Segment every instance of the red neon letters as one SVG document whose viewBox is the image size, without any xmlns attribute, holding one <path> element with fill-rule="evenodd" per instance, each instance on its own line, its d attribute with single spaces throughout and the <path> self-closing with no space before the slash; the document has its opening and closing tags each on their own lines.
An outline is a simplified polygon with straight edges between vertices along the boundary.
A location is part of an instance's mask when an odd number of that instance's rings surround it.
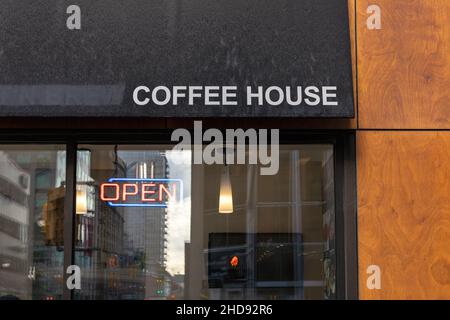
<svg viewBox="0 0 450 320">
<path fill-rule="evenodd" d="M 171 200 L 178 200 L 179 196 L 178 194 L 180 181 L 148 181 L 144 180 L 142 181 L 127 181 L 102 183 L 100 187 L 100 199 L 109 203 L 114 203 L 117 205 L 130 205 L 134 204 L 139 205 L 151 203 L 156 204 L 164 204 Z"/>
</svg>

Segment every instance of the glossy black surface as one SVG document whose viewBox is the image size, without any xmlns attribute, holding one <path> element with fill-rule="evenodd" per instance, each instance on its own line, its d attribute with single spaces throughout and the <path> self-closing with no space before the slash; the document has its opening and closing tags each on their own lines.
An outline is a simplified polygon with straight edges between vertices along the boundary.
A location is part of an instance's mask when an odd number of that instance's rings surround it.
<svg viewBox="0 0 450 320">
<path fill-rule="evenodd" d="M 256 117 L 354 117 L 347 0 L 164 0 L 98 0 L 94 1 L 80 0 L 2 0 L 0 4 L 0 116 L 91 116 L 164 117 L 207 116 Z M 239 106 L 206 106 L 202 104 L 173 106 L 135 106 L 131 94 L 138 85 L 155 86 L 198 85 L 237 86 L 242 89 L 246 86 L 338 86 L 338 106 L 306 106 L 248 107 L 245 102 L 245 93 L 239 92 Z M 72 3 L 81 7 L 81 30 L 67 30 L 66 21 L 70 15 L 65 12 Z"/>
</svg>

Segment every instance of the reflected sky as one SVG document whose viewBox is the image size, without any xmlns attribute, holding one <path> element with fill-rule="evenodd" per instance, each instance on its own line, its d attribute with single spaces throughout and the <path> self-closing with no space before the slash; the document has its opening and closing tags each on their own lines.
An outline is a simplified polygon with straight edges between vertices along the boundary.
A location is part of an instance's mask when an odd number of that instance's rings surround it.
<svg viewBox="0 0 450 320">
<path fill-rule="evenodd" d="M 169 170 L 169 178 L 173 178 L 182 179 L 184 187 L 184 197 L 183 202 L 169 202 L 167 210 L 167 225 L 168 229 L 167 240 L 167 258 L 166 267 L 167 271 L 173 275 L 185 273 L 185 243 L 190 241 L 191 204 L 190 189 L 191 191 L 191 151 L 176 151 L 168 150 L 166 154 Z"/>
</svg>

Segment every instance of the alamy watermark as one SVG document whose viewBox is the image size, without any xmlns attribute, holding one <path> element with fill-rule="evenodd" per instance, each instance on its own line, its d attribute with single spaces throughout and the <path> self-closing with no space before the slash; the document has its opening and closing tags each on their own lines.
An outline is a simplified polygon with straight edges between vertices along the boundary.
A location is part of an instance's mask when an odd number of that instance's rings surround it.
<svg viewBox="0 0 450 320">
<path fill-rule="evenodd" d="M 241 164 L 260 165 L 260 175 L 277 175 L 279 168 L 279 129 L 227 129 L 223 131 L 213 128 L 208 129 L 203 132 L 202 121 L 194 121 L 193 137 L 189 130 L 185 129 L 177 129 L 172 132 L 171 140 L 179 143 L 172 149 L 178 151 L 189 150 L 193 152 L 192 160 L 194 164 Z M 184 160 L 179 159 L 180 162 Z"/>
</svg>

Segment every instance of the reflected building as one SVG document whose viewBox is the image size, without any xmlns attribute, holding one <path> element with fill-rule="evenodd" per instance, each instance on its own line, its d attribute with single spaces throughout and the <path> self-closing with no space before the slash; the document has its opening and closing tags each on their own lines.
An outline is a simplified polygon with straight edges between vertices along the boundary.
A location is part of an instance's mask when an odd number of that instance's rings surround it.
<svg viewBox="0 0 450 320">
<path fill-rule="evenodd" d="M 166 241 L 167 229 L 167 212 L 166 208 L 138 207 L 127 207 L 127 213 L 124 217 L 125 225 L 125 232 L 127 236 L 126 248 L 128 253 L 136 256 L 139 261 L 141 268 L 145 278 L 145 289 L 141 293 L 143 298 L 149 299 L 163 297 L 167 292 L 165 286 L 168 280 L 169 275 L 166 270 L 166 263 L 167 245 Z M 127 178 L 168 178 L 169 174 L 169 168 L 165 154 L 159 151 L 131 151 L 126 152 L 119 152 L 119 156 L 127 166 Z"/>
<path fill-rule="evenodd" d="M 142 178 L 166 178 L 168 174 L 167 161 L 163 153 L 147 151 L 125 152 L 120 151 L 109 154 L 97 153 L 91 155 L 90 150 L 78 151 L 79 164 L 77 170 L 77 206 L 85 200 L 87 211 L 77 214 L 77 234 L 76 261 L 82 268 L 84 287 L 83 293 L 77 293 L 78 298 L 87 299 L 139 299 L 163 297 L 167 292 L 166 285 L 170 276 L 166 271 L 166 238 L 167 230 L 166 223 L 167 216 L 165 208 L 132 207 L 111 207 L 99 198 L 99 186 L 101 182 L 113 177 Z M 95 165 L 91 168 L 91 157 L 94 157 Z M 80 196 L 87 198 L 80 201 Z"/>
<path fill-rule="evenodd" d="M 25 171 L 12 159 L 3 150 L 0 154 L 0 263 L 0 291 L 1 295 L 13 295 L 22 298 L 32 298 L 29 296 L 31 283 L 27 277 L 28 271 L 28 257 L 29 253 L 27 247 L 28 229 L 30 218 L 28 201 L 30 193 L 30 175 Z"/>
<path fill-rule="evenodd" d="M 7 295 L 16 297 L 20 299 L 56 299 L 62 297 L 63 239 L 63 219 L 64 187 L 55 179 L 56 175 L 54 167 L 57 161 L 57 152 L 51 151 L 47 152 L 43 151 L 22 153 L 13 151 L 14 147 L 8 152 L 0 151 L 0 289 L 0 295 Z"/>
<path fill-rule="evenodd" d="M 79 150 L 77 156 L 78 160 L 77 169 L 76 233 L 75 258 L 82 271 L 82 279 L 84 290 L 75 294 L 82 299 L 119 299 L 123 290 L 120 284 L 121 272 L 120 264 L 125 258 L 124 242 L 125 240 L 123 211 L 118 208 L 111 207 L 99 199 L 99 184 L 94 180 L 93 176 L 104 173 L 91 170 L 91 150 Z M 108 161 L 111 159 L 103 159 Z"/>
</svg>

